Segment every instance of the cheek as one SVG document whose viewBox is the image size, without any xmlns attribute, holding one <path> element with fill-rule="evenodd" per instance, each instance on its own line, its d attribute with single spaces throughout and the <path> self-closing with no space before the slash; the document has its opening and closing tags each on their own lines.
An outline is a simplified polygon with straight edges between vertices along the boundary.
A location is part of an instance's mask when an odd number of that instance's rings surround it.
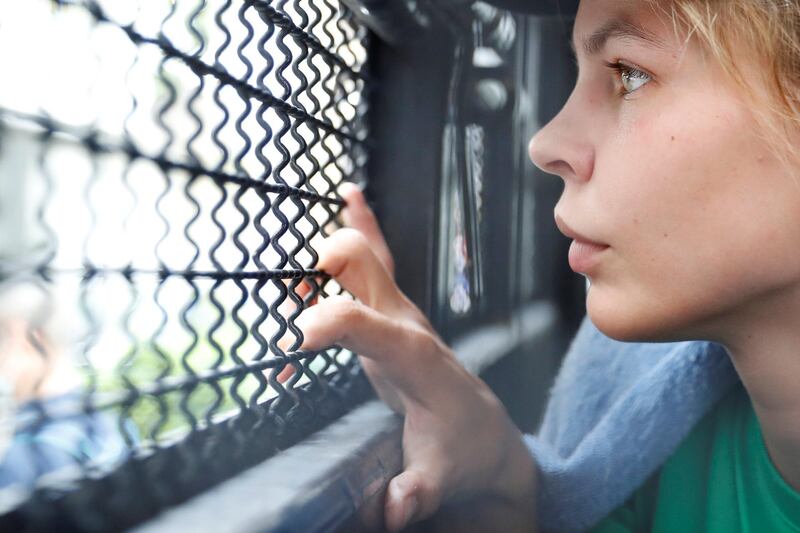
<svg viewBox="0 0 800 533">
<path fill-rule="evenodd" d="M 692 249 L 703 250 L 710 235 L 717 235 L 727 227 L 726 216 L 731 213 L 722 205 L 722 197 L 714 178 L 728 174 L 728 169 L 723 168 L 725 159 L 716 156 L 721 150 L 707 141 L 712 138 L 697 130 L 690 137 L 685 125 L 662 121 L 631 121 L 629 133 L 616 137 L 608 150 L 609 160 L 597 163 L 610 171 L 602 173 L 606 185 L 597 188 L 595 201 L 602 206 L 613 227 L 614 245 L 624 257 L 631 260 L 632 268 L 645 268 L 645 272 L 655 272 L 659 264 L 665 266 Z"/>
<path fill-rule="evenodd" d="M 603 206 L 604 218 L 614 253 L 593 278 L 586 309 L 597 325 L 610 336 L 627 340 L 669 340 L 702 333 L 692 330 L 698 324 L 733 311 L 765 292 L 800 279 L 800 189 L 792 184 L 755 136 L 740 133 L 754 130 L 748 116 L 699 109 L 671 116 L 699 117 L 703 120 L 631 120 L 608 147 L 608 154 L 636 154 L 626 159 L 598 159 L 598 177 L 605 180 L 604 186 L 595 188 L 594 203 Z"/>
</svg>

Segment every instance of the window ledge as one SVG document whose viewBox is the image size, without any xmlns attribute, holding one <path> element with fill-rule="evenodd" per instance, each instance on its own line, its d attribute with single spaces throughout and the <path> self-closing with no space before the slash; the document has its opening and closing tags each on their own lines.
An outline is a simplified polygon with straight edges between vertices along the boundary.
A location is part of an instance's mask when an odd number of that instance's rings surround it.
<svg viewBox="0 0 800 533">
<path fill-rule="evenodd" d="M 156 533 L 213 529 L 219 533 L 260 531 L 281 532 L 297 531 L 314 532 L 342 530 L 365 531 L 382 529 L 383 495 L 387 484 L 402 468 L 402 419 L 378 400 L 366 403 L 302 442 L 206 492 L 164 513 L 135 529 L 136 533 Z M 470 372 L 478 374 L 510 353 L 519 345 L 532 342 L 548 333 L 556 325 L 556 313 L 551 304 L 538 302 L 518 312 L 510 321 L 484 327 L 454 343 L 453 348 L 458 358 Z"/>
</svg>

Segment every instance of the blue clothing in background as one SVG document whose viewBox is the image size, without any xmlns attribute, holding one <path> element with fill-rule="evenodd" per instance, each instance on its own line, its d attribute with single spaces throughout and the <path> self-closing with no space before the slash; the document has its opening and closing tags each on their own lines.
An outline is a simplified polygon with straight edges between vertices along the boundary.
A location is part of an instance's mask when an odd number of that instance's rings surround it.
<svg viewBox="0 0 800 533">
<path fill-rule="evenodd" d="M 27 430 L 17 432 L 0 458 L 0 490 L 9 487 L 31 490 L 42 477 L 61 472 L 68 476 L 84 465 L 109 468 L 123 461 L 129 452 L 113 417 L 107 413 L 80 413 L 82 396 L 75 394 L 66 394 L 47 398 L 38 403 L 30 403 L 20 406 L 15 417 L 17 422 L 25 425 L 26 420 L 38 420 L 40 412 L 57 412 L 70 409 L 78 414 L 69 417 L 45 418 L 42 422 L 31 425 Z"/>
<path fill-rule="evenodd" d="M 526 442 L 539 468 L 538 509 L 540 527 L 545 531 L 580 531 L 591 527 L 621 504 L 658 469 L 689 433 L 692 428 L 738 379 L 727 353 L 720 345 L 708 342 L 652 343 L 624 343 L 612 340 L 601 333 L 586 318 L 569 350 L 554 384 L 541 428 L 536 436 L 525 435 Z"/>
</svg>

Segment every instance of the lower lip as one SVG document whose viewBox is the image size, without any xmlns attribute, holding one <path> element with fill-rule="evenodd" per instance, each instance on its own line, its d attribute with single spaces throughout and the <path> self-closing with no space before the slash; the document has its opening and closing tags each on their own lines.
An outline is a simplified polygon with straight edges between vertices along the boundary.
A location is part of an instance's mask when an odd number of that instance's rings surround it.
<svg viewBox="0 0 800 533">
<path fill-rule="evenodd" d="M 597 265 L 603 252 L 609 248 L 609 246 L 574 240 L 570 246 L 568 258 L 570 267 L 577 273 L 587 273 Z"/>
</svg>

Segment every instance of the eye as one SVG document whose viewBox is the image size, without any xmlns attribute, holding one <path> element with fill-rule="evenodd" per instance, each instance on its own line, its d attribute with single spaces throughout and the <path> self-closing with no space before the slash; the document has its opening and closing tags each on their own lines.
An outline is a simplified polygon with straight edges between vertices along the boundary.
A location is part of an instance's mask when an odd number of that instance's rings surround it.
<svg viewBox="0 0 800 533">
<path fill-rule="evenodd" d="M 618 62 L 605 64 L 617 74 L 621 87 L 621 92 L 624 97 L 638 90 L 652 80 L 651 75 L 637 68 Z"/>
</svg>

